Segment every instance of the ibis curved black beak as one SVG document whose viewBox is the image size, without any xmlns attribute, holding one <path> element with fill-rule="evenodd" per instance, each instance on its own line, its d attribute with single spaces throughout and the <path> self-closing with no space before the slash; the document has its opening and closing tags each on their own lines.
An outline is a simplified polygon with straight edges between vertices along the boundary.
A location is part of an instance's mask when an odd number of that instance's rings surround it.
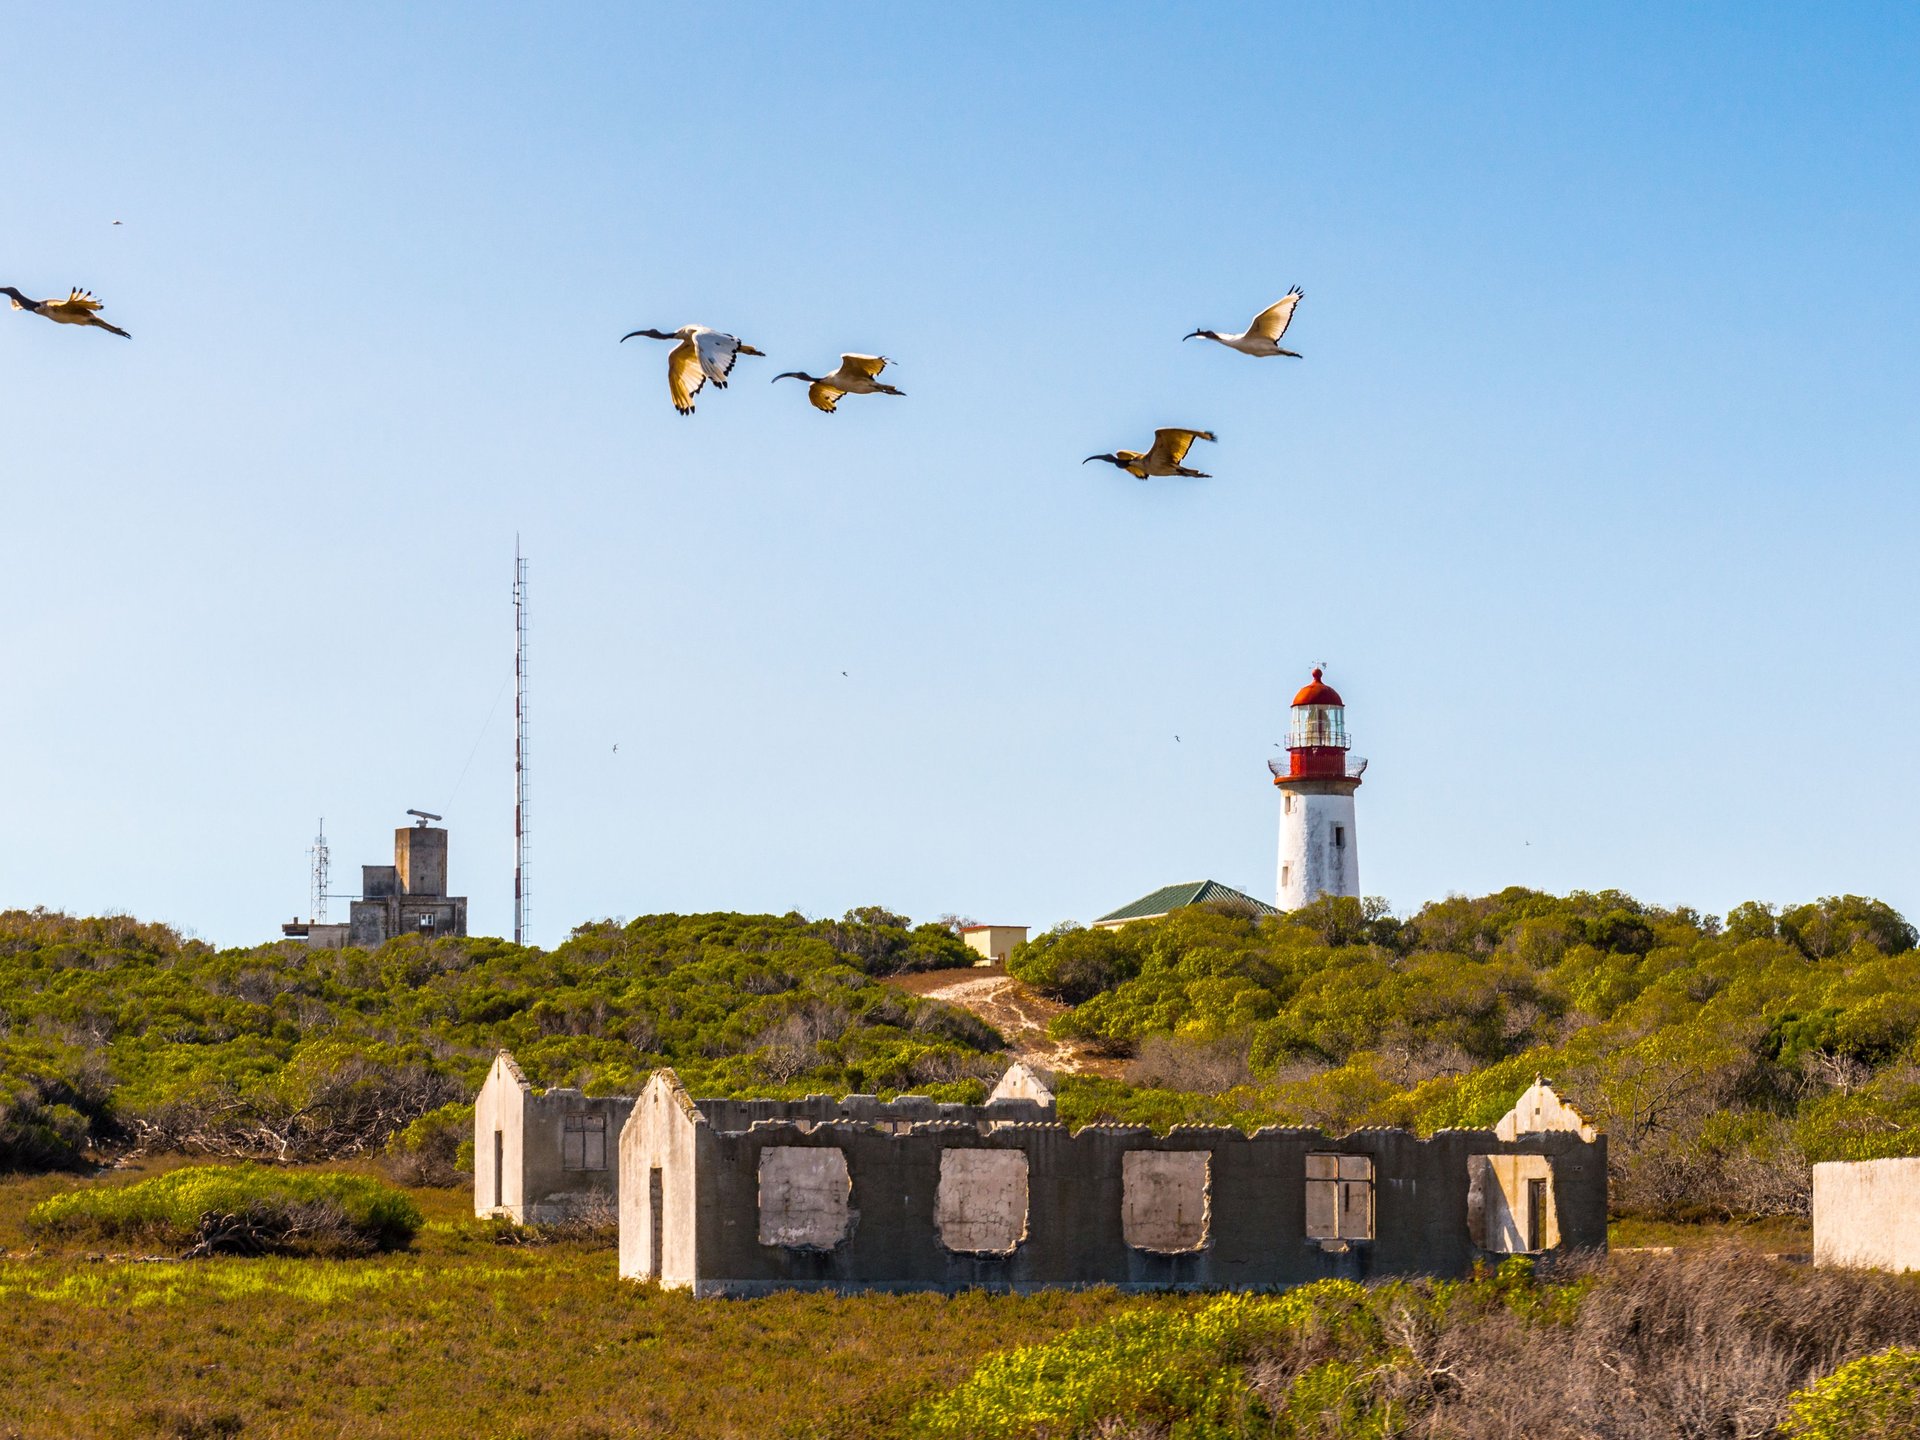
<svg viewBox="0 0 1920 1440">
<path fill-rule="evenodd" d="M 784 378 L 797 378 L 810 381 L 811 378 L 800 372 L 784 372 L 771 378 L 774 383 L 779 379 Z"/>
<path fill-rule="evenodd" d="M 1183 337 L 1183 340 L 1202 336 L 1205 332 L 1197 328 L 1196 330 Z"/>
<path fill-rule="evenodd" d="M 621 344 L 627 339 L 645 335 L 648 332 L 637 330 L 624 335 L 620 339 Z"/>
</svg>

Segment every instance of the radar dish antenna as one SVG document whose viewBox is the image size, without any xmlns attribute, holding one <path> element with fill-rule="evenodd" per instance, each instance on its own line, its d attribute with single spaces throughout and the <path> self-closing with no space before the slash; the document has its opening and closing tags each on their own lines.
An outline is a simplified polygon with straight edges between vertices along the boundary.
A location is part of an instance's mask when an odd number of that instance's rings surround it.
<svg viewBox="0 0 1920 1440">
<path fill-rule="evenodd" d="M 411 816 L 418 817 L 417 828 L 426 828 L 430 823 L 439 821 L 444 817 L 440 815 L 411 808 L 405 812 Z"/>
</svg>

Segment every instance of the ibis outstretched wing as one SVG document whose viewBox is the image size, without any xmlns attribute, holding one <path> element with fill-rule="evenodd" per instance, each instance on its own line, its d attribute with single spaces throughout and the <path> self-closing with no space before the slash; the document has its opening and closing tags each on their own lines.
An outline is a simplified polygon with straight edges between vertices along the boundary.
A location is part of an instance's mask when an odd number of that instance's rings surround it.
<svg viewBox="0 0 1920 1440">
<path fill-rule="evenodd" d="M 842 354 L 841 359 L 841 369 L 850 375 L 862 375 L 869 379 L 876 379 L 890 362 L 886 357 L 854 354 Z"/>
<path fill-rule="evenodd" d="M 816 381 L 809 384 L 808 395 L 810 403 L 816 408 L 826 413 L 835 413 L 838 400 L 846 393 L 822 381 Z"/>
<path fill-rule="evenodd" d="M 1283 299 L 1256 316 L 1249 328 L 1250 335 L 1277 342 L 1284 335 L 1290 324 L 1296 305 L 1304 295 L 1300 287 L 1294 286 Z"/>
<path fill-rule="evenodd" d="M 676 409 L 682 414 L 692 414 L 695 407 L 694 399 L 708 379 L 693 341 L 683 341 L 670 352 L 668 359 L 668 375 L 671 398 Z"/>
<path fill-rule="evenodd" d="M 1215 437 L 1211 432 L 1174 428 L 1163 428 L 1155 430 L 1155 441 L 1146 458 L 1150 463 L 1169 466 L 1180 466 L 1195 440 L 1213 441 Z"/>
<path fill-rule="evenodd" d="M 75 288 L 71 288 L 67 301 L 63 302 L 67 306 L 80 308 L 89 311 L 99 311 L 102 307 L 102 302 L 94 298 L 90 291 Z"/>
</svg>

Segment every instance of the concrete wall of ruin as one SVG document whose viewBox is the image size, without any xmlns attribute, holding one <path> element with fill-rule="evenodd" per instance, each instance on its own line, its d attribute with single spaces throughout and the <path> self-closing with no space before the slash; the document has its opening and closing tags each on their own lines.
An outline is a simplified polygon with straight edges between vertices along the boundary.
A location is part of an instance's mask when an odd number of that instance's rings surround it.
<svg viewBox="0 0 1920 1440">
<path fill-rule="evenodd" d="M 633 1107 L 621 1134 L 619 1146 L 619 1273 L 623 1278 L 655 1281 L 674 1288 L 693 1288 L 698 1278 L 696 1245 L 700 1229 L 696 1175 L 699 1169 L 698 1144 L 706 1124 L 670 1070 L 655 1073 Z"/>
<path fill-rule="evenodd" d="M 572 1088 L 535 1092 L 508 1054 L 498 1054 L 475 1101 L 475 1215 L 501 1215 L 521 1223 L 554 1223 L 603 1207 L 611 1213 L 617 1201 L 619 1136 L 635 1101 L 626 1097 L 589 1097 Z"/>
<path fill-rule="evenodd" d="M 1180 1128 L 1160 1137 L 1143 1128 L 1091 1127 L 1074 1134 L 1053 1123 L 997 1124 L 936 1119 L 904 1129 L 873 1122 L 763 1118 L 732 1134 L 720 1128 L 714 1102 L 698 1102 L 697 1121 L 681 1110 L 686 1145 L 662 1167 L 669 1174 L 692 1152 L 693 1188 L 676 1201 L 697 1213 L 693 1266 L 661 1277 L 703 1295 L 753 1295 L 784 1288 L 889 1289 L 1030 1288 L 1108 1283 L 1132 1289 L 1279 1287 L 1323 1278 L 1465 1273 L 1490 1251 L 1475 1243 L 1469 1222 L 1469 1161 L 1483 1155 L 1534 1157 L 1550 1178 L 1558 1249 L 1606 1247 L 1606 1144 L 1561 1131 L 1502 1142 L 1492 1131 L 1449 1131 L 1425 1140 L 1398 1130 L 1363 1130 L 1334 1140 L 1314 1130 Z M 1372 1238 L 1317 1240 L 1307 1234 L 1307 1156 L 1333 1153 L 1371 1160 Z M 622 1274 L 629 1274 L 627 1224 L 636 1169 L 623 1175 Z M 630 1123 L 628 1147 L 651 1142 Z"/>
<path fill-rule="evenodd" d="M 1819 1266 L 1864 1267 L 1897 1271 L 1920 1270 L 1920 1158 L 1896 1158 L 1857 1162 L 1824 1162 L 1813 1166 L 1814 1263 Z"/>
</svg>

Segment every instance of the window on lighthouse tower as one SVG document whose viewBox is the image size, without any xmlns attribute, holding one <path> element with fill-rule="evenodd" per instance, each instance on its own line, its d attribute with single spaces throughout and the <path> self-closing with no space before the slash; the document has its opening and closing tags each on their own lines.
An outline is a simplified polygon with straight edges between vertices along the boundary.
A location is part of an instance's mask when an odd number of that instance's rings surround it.
<svg viewBox="0 0 1920 1440">
<path fill-rule="evenodd" d="M 1334 826 L 1334 845 L 1336 849 L 1340 849 L 1344 848 L 1344 826 Z"/>
</svg>

